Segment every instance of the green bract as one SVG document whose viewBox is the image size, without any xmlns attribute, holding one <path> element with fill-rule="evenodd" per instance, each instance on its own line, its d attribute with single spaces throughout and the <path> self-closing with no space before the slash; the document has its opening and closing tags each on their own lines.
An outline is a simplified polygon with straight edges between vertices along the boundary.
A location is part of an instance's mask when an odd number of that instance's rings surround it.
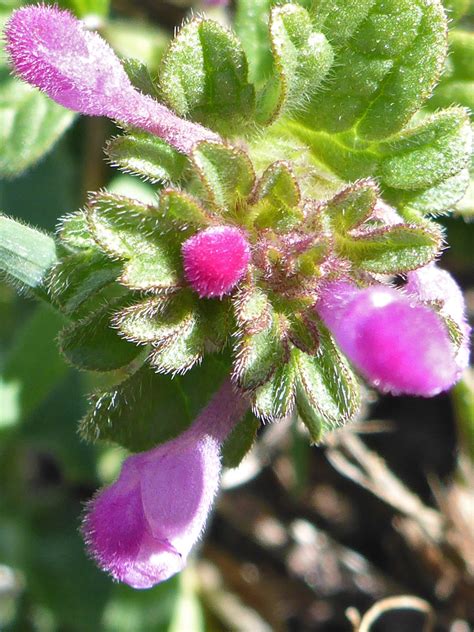
<svg viewBox="0 0 474 632">
<path fill-rule="evenodd" d="M 429 216 L 449 212 L 464 194 L 469 178 L 471 131 L 467 110 L 457 106 L 429 113 L 420 109 L 431 94 L 445 64 L 447 48 L 447 18 L 438 0 L 326 0 L 278 4 L 265 0 L 239 0 L 235 33 L 202 16 L 184 24 L 163 56 L 156 86 L 144 68 L 127 61 L 128 73 L 151 94 L 155 91 L 178 114 L 219 132 L 223 142 L 200 142 L 186 158 L 157 137 L 131 128 L 107 144 L 106 153 L 113 165 L 158 185 L 156 201 L 148 205 L 104 190 L 91 195 L 86 210 L 64 217 L 57 234 L 58 247 L 41 285 L 53 303 L 72 320 L 59 337 L 66 358 L 79 368 L 110 373 L 113 389 L 93 396 L 92 409 L 81 425 L 87 439 L 111 439 L 133 450 L 146 449 L 182 432 L 228 370 L 237 386 L 247 392 L 256 418 L 275 421 L 297 411 L 315 442 L 326 431 L 354 417 L 359 409 L 359 384 L 351 369 L 313 309 L 324 283 L 343 277 L 362 285 L 380 275 L 400 275 L 435 260 L 443 247 L 443 233 Z M 183 242 L 200 231 L 222 225 L 239 227 L 250 244 L 252 261 L 237 287 L 224 298 L 201 299 L 185 280 L 181 252 Z M 468 34 L 452 34 L 453 68 L 433 97 L 433 103 L 452 105 L 445 91 L 472 80 L 468 61 L 472 43 Z M 250 416 L 233 432 L 226 450 L 228 463 L 235 466 L 252 442 L 258 423 Z M 36 288 L 35 272 L 26 260 L 18 280 Z M 49 238 L 37 234 L 40 251 L 50 252 Z M 30 240 L 28 229 L 19 226 L 17 238 Z M 16 248 L 6 249 L 7 268 Z"/>
</svg>

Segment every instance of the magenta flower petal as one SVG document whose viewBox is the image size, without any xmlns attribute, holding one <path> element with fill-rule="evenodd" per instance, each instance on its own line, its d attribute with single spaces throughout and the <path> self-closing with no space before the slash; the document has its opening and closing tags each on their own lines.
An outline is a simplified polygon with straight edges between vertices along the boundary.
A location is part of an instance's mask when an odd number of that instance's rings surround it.
<svg viewBox="0 0 474 632">
<path fill-rule="evenodd" d="M 250 247 L 246 238 L 241 230 L 235 227 L 227 226 L 218 226 L 209 228 L 193 236 L 184 242 L 182 249 L 184 268 L 187 281 L 201 297 L 210 297 L 221 296 L 230 292 L 244 275 L 250 260 Z"/>
<path fill-rule="evenodd" d="M 317 306 L 317 311 L 343 351 L 368 381 L 381 390 L 396 394 L 403 393 L 429 397 L 447 389 L 456 381 L 458 373 L 453 348 L 446 325 L 438 314 L 430 308 L 394 289 L 379 284 L 363 289 L 347 282 L 335 282 L 327 286 Z"/>
<path fill-rule="evenodd" d="M 219 140 L 217 135 L 201 126 L 179 118 L 167 108 L 134 88 L 115 53 L 97 33 L 87 31 L 83 24 L 68 12 L 52 6 L 40 5 L 23 7 L 13 12 L 5 30 L 7 51 L 15 72 L 25 81 L 39 88 L 58 103 L 70 109 L 89 115 L 103 115 L 143 129 L 162 138 L 181 151 L 189 153 L 194 144 L 203 140 Z"/>
<path fill-rule="evenodd" d="M 135 588 L 147 588 L 181 570 L 185 562 L 182 556 L 170 546 L 166 538 L 155 538 L 149 533 L 142 505 L 140 491 L 140 480 L 143 464 L 143 456 L 131 456 L 124 462 L 120 476 L 116 483 L 100 492 L 90 503 L 83 525 L 83 530 L 89 550 L 101 568 L 108 571 L 115 579 L 126 583 Z"/>
<path fill-rule="evenodd" d="M 452 320 L 458 328 L 461 337 L 455 357 L 459 377 L 469 364 L 470 343 L 470 328 L 467 322 L 465 301 L 461 290 L 451 275 L 434 264 L 431 264 L 408 274 L 408 282 L 405 288 L 406 292 L 423 302 L 437 304 L 440 314 L 444 317 Z"/>
<path fill-rule="evenodd" d="M 107 43 L 97 34 L 90 32 L 69 12 L 42 5 L 25 7 L 14 12 L 6 28 L 7 49 L 16 73 L 24 80 L 38 87 L 63 106 L 91 115 L 101 115 L 112 108 L 116 109 L 114 99 L 136 99 L 132 86 L 121 64 Z"/>
<path fill-rule="evenodd" d="M 168 451 L 160 451 L 160 455 L 153 455 L 153 460 L 159 458 L 159 466 L 144 469 L 141 479 L 141 493 L 144 512 L 150 532 L 157 539 L 168 539 L 182 556 L 186 556 L 203 531 L 209 511 L 218 488 L 221 468 L 220 459 L 220 444 L 210 436 L 204 436 L 200 440 L 185 447 L 178 441 Z"/>
<path fill-rule="evenodd" d="M 247 401 L 227 381 L 188 430 L 177 438 L 146 452 L 131 456 L 123 463 L 121 474 L 115 483 L 99 492 L 88 505 L 82 528 L 88 550 L 101 569 L 110 573 L 113 578 L 140 589 L 148 588 L 171 577 L 185 566 L 188 554 L 199 538 L 203 531 L 219 486 L 221 465 L 220 458 L 221 445 L 235 424 L 242 416 L 248 406 Z"/>
</svg>

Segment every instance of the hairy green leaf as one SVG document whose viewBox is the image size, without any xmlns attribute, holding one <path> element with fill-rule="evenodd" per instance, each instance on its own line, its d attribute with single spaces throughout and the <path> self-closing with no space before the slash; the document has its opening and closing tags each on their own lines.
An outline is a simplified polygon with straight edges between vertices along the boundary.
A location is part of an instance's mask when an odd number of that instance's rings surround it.
<svg viewBox="0 0 474 632">
<path fill-rule="evenodd" d="M 251 285 L 242 287 L 234 303 L 234 307 L 236 314 L 237 323 L 241 327 L 249 334 L 258 332 L 268 328 L 271 324 L 272 320 L 272 307 L 266 294 L 259 288 Z"/>
<path fill-rule="evenodd" d="M 66 314 L 72 317 L 80 316 L 78 309 L 88 311 L 103 300 L 104 294 L 100 291 L 111 285 L 120 275 L 121 265 L 109 259 L 104 255 L 96 250 L 88 250 L 64 256 L 57 262 L 48 274 L 47 283 L 48 292 L 54 304 Z"/>
<path fill-rule="evenodd" d="M 303 212 L 298 208 L 301 198 L 300 190 L 295 177 L 289 165 L 282 160 L 269 166 L 265 171 L 259 181 L 253 197 L 256 207 L 253 212 L 258 213 L 254 224 L 259 228 L 271 227 L 277 230 L 287 230 L 301 223 L 303 219 Z"/>
<path fill-rule="evenodd" d="M 175 183 L 180 181 L 187 163 L 187 159 L 183 154 L 178 152 L 167 143 L 159 138 L 143 132 L 136 131 L 132 134 L 116 137 L 107 143 L 105 151 L 111 163 L 125 172 L 137 175 L 153 183 Z"/>
<path fill-rule="evenodd" d="M 97 245 L 92 236 L 87 221 L 87 215 L 83 210 L 68 214 L 60 218 L 57 228 L 57 234 L 62 244 L 74 251 L 80 250 L 97 249 Z"/>
<path fill-rule="evenodd" d="M 265 383 L 286 358 L 286 350 L 283 341 L 278 317 L 274 315 L 271 323 L 267 328 L 255 333 L 242 333 L 237 344 L 235 365 L 233 371 L 234 377 L 239 385 L 245 389 L 252 389 Z"/>
<path fill-rule="evenodd" d="M 313 8 L 313 18 L 317 26 L 326 34 L 330 41 L 340 46 L 352 37 L 368 15 L 370 10 L 376 5 L 377 0 L 320 0 Z"/>
<path fill-rule="evenodd" d="M 198 318 L 193 317 L 188 319 L 182 327 L 179 335 L 171 336 L 162 343 L 158 343 L 149 355 L 148 360 L 158 373 L 169 373 L 173 375 L 182 374 L 187 372 L 203 359 L 205 348 L 205 333 Z"/>
<path fill-rule="evenodd" d="M 462 199 L 469 185 L 470 176 L 469 169 L 466 168 L 437 185 L 422 190 L 414 191 L 408 191 L 392 190 L 387 192 L 390 200 L 397 205 L 402 213 L 407 209 L 413 211 L 426 215 L 436 216 L 453 209 L 458 202 Z"/>
<path fill-rule="evenodd" d="M 123 272 L 119 280 L 124 285 L 134 290 L 149 291 L 159 293 L 165 293 L 172 292 L 179 288 L 182 282 L 181 267 L 179 255 L 179 250 L 171 247 L 166 242 L 156 243 L 156 249 L 154 253 L 141 253 L 127 262 L 124 267 Z"/>
<path fill-rule="evenodd" d="M 258 85 L 270 75 L 273 63 L 270 42 L 268 26 L 269 14 L 272 0 L 239 0 L 236 7 L 235 28 L 247 56 L 249 67 L 249 77 L 252 82 Z"/>
<path fill-rule="evenodd" d="M 81 423 L 80 433 L 89 441 L 104 440 L 114 441 L 133 451 L 141 451 L 150 449 L 180 434 L 190 425 L 194 418 L 207 403 L 226 375 L 226 363 L 222 357 L 211 356 L 187 375 L 171 377 L 157 374 L 149 366 L 144 366 L 117 387 L 93 397 L 91 410 Z"/>
<path fill-rule="evenodd" d="M 275 70 L 278 78 L 279 88 L 275 93 L 276 99 L 274 111 L 270 113 L 269 119 L 274 119 L 276 111 L 282 108 L 286 111 L 295 112 L 306 108 L 309 101 L 316 95 L 317 91 L 333 62 L 333 51 L 324 34 L 314 30 L 310 17 L 304 9 L 293 4 L 287 4 L 273 9 L 271 14 L 270 29 L 272 48 L 275 59 Z"/>
<path fill-rule="evenodd" d="M 202 142 L 193 150 L 192 160 L 199 173 L 201 179 L 211 198 L 218 206 L 230 210 L 240 199 L 245 198 L 251 193 L 255 180 L 255 176 L 252 164 L 246 153 L 236 148 L 213 142 Z"/>
<path fill-rule="evenodd" d="M 157 347 L 179 337 L 195 325 L 197 317 L 197 300 L 188 292 L 181 292 L 171 297 L 153 297 L 127 307 L 116 314 L 114 322 L 121 333 L 128 340 L 141 344 L 154 343 Z"/>
<path fill-rule="evenodd" d="M 206 226 L 209 222 L 212 216 L 207 210 L 203 208 L 199 202 L 184 192 L 171 189 L 167 189 L 162 192 L 160 198 L 160 212 L 170 221 L 183 228 L 189 226 Z"/>
<path fill-rule="evenodd" d="M 239 41 L 233 33 L 213 21 L 196 18 L 182 27 L 162 59 L 161 71 L 159 80 L 162 93 L 168 104 L 181 116 L 189 116 L 225 135 L 234 133 L 247 125 L 254 109 L 254 88 L 248 81 L 248 67 L 246 58 Z"/>
<path fill-rule="evenodd" d="M 393 188 L 409 190 L 431 187 L 461 171 L 468 163 L 471 154 L 472 136 L 468 117 L 464 109 L 452 108 L 435 114 L 422 122 L 419 126 L 408 129 L 391 140 L 379 145 L 379 151 L 388 156 L 381 161 L 378 173 L 385 185 Z"/>
<path fill-rule="evenodd" d="M 155 207 L 143 204 L 135 199 L 102 191 L 91 195 L 88 210 L 88 221 L 90 230 L 94 239 L 103 251 L 114 257 L 123 258 L 133 257 L 137 252 L 144 253 L 152 253 L 154 245 L 153 241 L 155 234 L 159 240 L 161 229 Z"/>
<path fill-rule="evenodd" d="M 127 57 L 121 60 L 123 66 L 133 86 L 137 88 L 141 92 L 150 96 L 156 99 L 159 98 L 159 92 L 147 66 L 139 60 L 132 57 Z"/>
<path fill-rule="evenodd" d="M 127 260 L 120 281 L 131 289 L 161 291 L 167 292 L 174 289 L 179 285 L 181 277 L 181 260 L 178 239 L 179 235 L 163 237 L 162 232 L 163 227 L 156 208 L 139 203 L 135 200 L 100 191 L 91 198 L 88 216 L 90 228 L 94 238 L 102 249 L 110 255 Z"/>
<path fill-rule="evenodd" d="M 304 116 L 307 126 L 334 133 L 355 128 L 359 137 L 374 140 L 385 138 L 401 129 L 428 96 L 440 74 L 446 54 L 446 18 L 439 2 L 435 0 L 344 0 L 335 4 L 326 0 L 316 5 L 315 20 L 330 41 L 338 46 L 332 73 L 326 88 L 311 103 Z"/>
<path fill-rule="evenodd" d="M 355 236 L 337 236 L 336 247 L 341 255 L 347 257 L 360 269 L 383 274 L 395 274 L 412 270 L 427 264 L 435 258 L 441 246 L 442 238 L 440 233 L 434 226 L 397 224 L 391 227 L 381 228 L 368 231 Z"/>
<path fill-rule="evenodd" d="M 121 338 L 112 326 L 113 306 L 107 305 L 99 310 L 91 313 L 85 318 L 75 322 L 63 329 L 59 337 L 60 349 L 70 363 L 80 369 L 92 371 L 110 371 L 119 369 L 128 365 L 138 356 L 141 351 L 139 347 Z"/>
<path fill-rule="evenodd" d="M 53 238 L 35 229 L 0 214 L 0 272 L 2 272 L 22 289 L 28 289 L 42 298 L 46 298 L 44 283 L 48 273 L 57 260 L 56 244 Z"/>
<path fill-rule="evenodd" d="M 375 183 L 369 180 L 359 181 L 346 188 L 329 201 L 326 207 L 328 215 L 336 231 L 344 235 L 348 231 L 354 229 L 360 226 L 372 213 L 378 197 L 378 189 Z"/>
<path fill-rule="evenodd" d="M 289 322 L 288 337 L 292 344 L 299 349 L 310 355 L 316 355 L 319 345 L 319 332 L 314 309 L 311 305 L 309 309 L 302 313 L 298 312 L 293 313 L 289 318 Z"/>
<path fill-rule="evenodd" d="M 207 352 L 213 352 L 222 350 L 225 347 L 228 340 L 235 327 L 235 323 L 232 312 L 231 302 L 228 297 L 221 299 L 210 299 L 199 302 L 199 310 L 202 330 L 205 335 L 205 346 Z"/>
<path fill-rule="evenodd" d="M 320 326 L 321 342 L 317 355 L 313 357 L 295 349 L 292 353 L 294 359 L 296 375 L 296 403 L 299 414 L 309 431 L 312 441 L 317 442 L 321 439 L 324 432 L 335 428 L 352 419 L 358 411 L 360 404 L 360 396 L 358 383 L 347 362 L 337 349 L 331 337 L 324 328 Z"/>
<path fill-rule="evenodd" d="M 274 421 L 283 419 L 291 413 L 294 405 L 295 395 L 295 367 L 291 358 L 290 361 L 279 367 L 268 381 L 256 390 L 253 406 L 253 410 L 258 417 L 267 421 Z"/>
</svg>

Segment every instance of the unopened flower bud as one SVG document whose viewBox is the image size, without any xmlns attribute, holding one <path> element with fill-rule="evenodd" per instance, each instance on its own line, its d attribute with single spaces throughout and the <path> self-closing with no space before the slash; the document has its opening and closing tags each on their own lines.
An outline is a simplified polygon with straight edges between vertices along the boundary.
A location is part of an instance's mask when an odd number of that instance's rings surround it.
<svg viewBox="0 0 474 632">
<path fill-rule="evenodd" d="M 455 382 L 458 376 L 458 369 L 455 359 L 455 351 L 446 325 L 441 316 L 418 300 L 392 288 L 381 285 L 376 285 L 362 289 L 351 283 L 341 281 L 328 284 L 316 306 L 318 313 L 332 333 L 341 349 L 367 380 L 381 390 L 397 394 L 402 393 L 429 397 L 447 389 Z"/>
<path fill-rule="evenodd" d="M 240 229 L 230 226 L 218 226 L 206 229 L 193 236 L 184 242 L 182 249 L 184 268 L 186 279 L 193 289 L 202 297 L 211 297 L 222 296 L 232 291 L 244 274 L 250 261 L 250 246 L 244 234 Z"/>
<path fill-rule="evenodd" d="M 55 101 L 72 110 L 89 115 L 103 115 L 143 129 L 162 138 L 181 152 L 189 153 L 194 144 L 203 140 L 219 140 L 216 134 L 199 125 L 181 119 L 149 96 L 143 94 L 134 88 L 119 60 L 108 44 L 96 33 L 86 30 L 85 26 L 70 13 L 51 6 L 39 5 L 22 7 L 14 12 L 6 27 L 6 49 L 15 72 L 25 81 L 39 88 Z"/>
</svg>

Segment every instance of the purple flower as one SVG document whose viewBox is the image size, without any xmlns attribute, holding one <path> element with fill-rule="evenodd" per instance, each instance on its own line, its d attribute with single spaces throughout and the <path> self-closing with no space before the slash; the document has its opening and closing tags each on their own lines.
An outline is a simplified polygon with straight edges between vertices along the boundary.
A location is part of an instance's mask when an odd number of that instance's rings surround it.
<svg viewBox="0 0 474 632">
<path fill-rule="evenodd" d="M 459 377 L 465 362 L 464 352 L 457 351 L 450 337 L 448 328 L 443 317 L 432 308 L 422 302 L 425 298 L 423 292 L 425 271 L 410 274 L 407 289 L 410 295 L 383 285 L 375 285 L 361 289 L 352 283 L 339 281 L 328 284 L 316 306 L 318 313 L 333 334 L 340 348 L 368 381 L 381 390 L 398 394 L 402 393 L 429 397 L 450 388 Z M 439 287 L 438 298 L 445 306 L 445 316 L 454 309 L 459 316 L 463 308 L 462 296 L 455 283 L 448 274 L 435 269 L 428 274 L 436 276 L 439 272 L 446 282 L 444 287 Z M 465 344 L 467 348 L 467 336 L 464 328 Z"/>
<path fill-rule="evenodd" d="M 40 89 L 61 105 L 84 114 L 109 117 L 143 129 L 162 138 L 181 152 L 188 153 L 197 142 L 204 140 L 220 140 L 217 135 L 201 126 L 179 118 L 167 108 L 134 88 L 119 60 L 107 43 L 96 33 L 87 31 L 83 24 L 70 13 L 51 6 L 40 5 L 21 8 L 13 12 L 5 30 L 7 51 L 12 65 L 19 77 Z"/>
<path fill-rule="evenodd" d="M 177 438 L 146 452 L 130 456 L 125 460 L 119 477 L 115 483 L 99 492 L 89 504 L 83 523 L 83 531 L 89 551 L 100 567 L 117 580 L 139 589 L 149 588 L 179 572 L 185 565 L 188 554 L 202 533 L 219 486 L 221 465 L 220 452 L 222 444 L 236 422 L 240 420 L 248 405 L 246 399 L 236 392 L 229 382 L 225 382 L 208 406 L 203 410 L 189 429 Z"/>
<path fill-rule="evenodd" d="M 244 275 L 250 260 L 250 246 L 245 236 L 241 230 L 232 226 L 215 226 L 204 230 L 191 237 L 184 242 L 182 249 L 184 267 L 186 279 L 200 297 L 211 297 L 222 296 L 230 292 Z"/>
</svg>

